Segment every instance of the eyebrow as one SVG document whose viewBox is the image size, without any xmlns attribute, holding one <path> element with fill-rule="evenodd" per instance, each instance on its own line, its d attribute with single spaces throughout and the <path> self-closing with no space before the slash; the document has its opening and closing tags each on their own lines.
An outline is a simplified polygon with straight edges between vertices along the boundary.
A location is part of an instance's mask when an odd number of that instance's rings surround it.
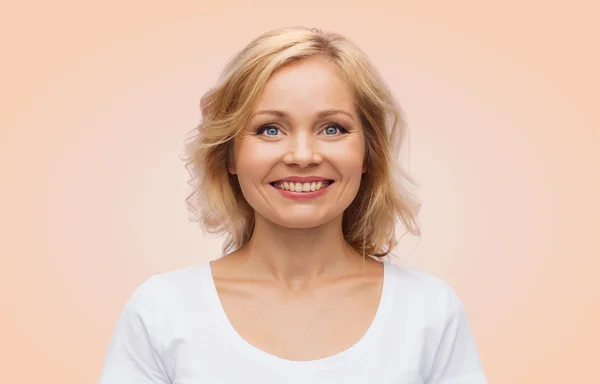
<svg viewBox="0 0 600 384">
<path fill-rule="evenodd" d="M 318 118 L 323 118 L 338 114 L 344 114 L 348 116 L 354 120 L 354 118 L 352 114 L 344 110 L 336 109 L 329 109 L 327 110 L 320 111 L 317 115 Z M 263 110 L 256 112 L 253 116 L 264 114 L 273 115 L 284 119 L 287 115 L 285 112 L 277 110 Z"/>
</svg>

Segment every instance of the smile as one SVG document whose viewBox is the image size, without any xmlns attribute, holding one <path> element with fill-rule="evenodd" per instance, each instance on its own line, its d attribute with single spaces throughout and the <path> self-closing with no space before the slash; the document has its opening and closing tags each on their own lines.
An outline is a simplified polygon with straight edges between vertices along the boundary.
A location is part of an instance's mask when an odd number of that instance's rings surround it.
<svg viewBox="0 0 600 384">
<path fill-rule="evenodd" d="M 271 183 L 276 188 L 287 191 L 302 193 L 316 192 L 330 185 L 333 182 L 329 180 L 322 180 L 324 181 L 312 182 L 304 182 L 282 181 Z"/>
<path fill-rule="evenodd" d="M 329 188 L 335 181 L 317 177 L 289 177 L 291 178 L 281 179 L 274 182 L 270 183 L 283 197 L 295 200 L 312 200 L 326 193 L 331 188 Z"/>
</svg>

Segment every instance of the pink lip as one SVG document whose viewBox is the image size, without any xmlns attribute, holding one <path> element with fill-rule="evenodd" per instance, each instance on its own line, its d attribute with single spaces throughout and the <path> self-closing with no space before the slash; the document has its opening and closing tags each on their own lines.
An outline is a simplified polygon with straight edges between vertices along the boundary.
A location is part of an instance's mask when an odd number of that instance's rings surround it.
<svg viewBox="0 0 600 384">
<path fill-rule="evenodd" d="M 273 188 L 279 192 L 284 197 L 293 199 L 298 200 L 307 200 L 316 198 L 322 195 L 327 192 L 330 186 L 335 183 L 332 183 L 325 187 L 323 187 L 317 191 L 312 192 L 298 192 L 280 189 L 273 186 Z M 284 179 L 287 180 L 293 180 L 291 179 Z M 320 180 L 325 180 L 323 179 L 317 179 Z"/>
<path fill-rule="evenodd" d="M 321 181 L 323 182 L 331 180 L 332 179 L 328 179 L 321 177 L 312 176 L 306 177 L 295 176 L 291 176 L 275 181 L 276 182 L 281 182 L 285 181 L 290 182 L 298 182 L 303 183 L 310 182 L 308 183 Z"/>
</svg>

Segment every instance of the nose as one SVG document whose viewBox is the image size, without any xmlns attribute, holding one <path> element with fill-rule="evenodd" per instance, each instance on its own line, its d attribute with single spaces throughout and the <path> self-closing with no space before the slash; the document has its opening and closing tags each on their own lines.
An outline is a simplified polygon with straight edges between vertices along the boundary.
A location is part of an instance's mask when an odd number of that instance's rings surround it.
<svg viewBox="0 0 600 384">
<path fill-rule="evenodd" d="M 296 135 L 290 142 L 290 146 L 283 159 L 284 163 L 288 165 L 293 165 L 304 168 L 320 164 L 322 160 L 321 156 L 317 150 L 315 141 L 312 139 L 311 135 Z"/>
</svg>

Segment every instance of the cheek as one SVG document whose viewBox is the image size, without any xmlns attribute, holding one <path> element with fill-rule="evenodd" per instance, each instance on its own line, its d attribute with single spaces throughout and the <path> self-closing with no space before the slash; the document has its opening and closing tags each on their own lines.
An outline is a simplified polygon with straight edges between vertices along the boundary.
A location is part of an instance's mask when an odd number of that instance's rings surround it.
<svg viewBox="0 0 600 384">
<path fill-rule="evenodd" d="M 257 183 L 261 183 L 268 173 L 273 164 L 277 154 L 275 153 L 273 148 L 263 143 L 248 140 L 236 145 L 234 153 L 234 161 L 236 172 L 241 183 L 246 183 L 250 182 Z"/>
<path fill-rule="evenodd" d="M 363 174 L 365 154 L 365 147 L 362 138 L 356 137 L 338 146 L 333 146 L 327 150 L 327 158 L 334 163 L 341 173 L 346 174 L 346 176 L 350 176 L 354 174 Z"/>
</svg>

